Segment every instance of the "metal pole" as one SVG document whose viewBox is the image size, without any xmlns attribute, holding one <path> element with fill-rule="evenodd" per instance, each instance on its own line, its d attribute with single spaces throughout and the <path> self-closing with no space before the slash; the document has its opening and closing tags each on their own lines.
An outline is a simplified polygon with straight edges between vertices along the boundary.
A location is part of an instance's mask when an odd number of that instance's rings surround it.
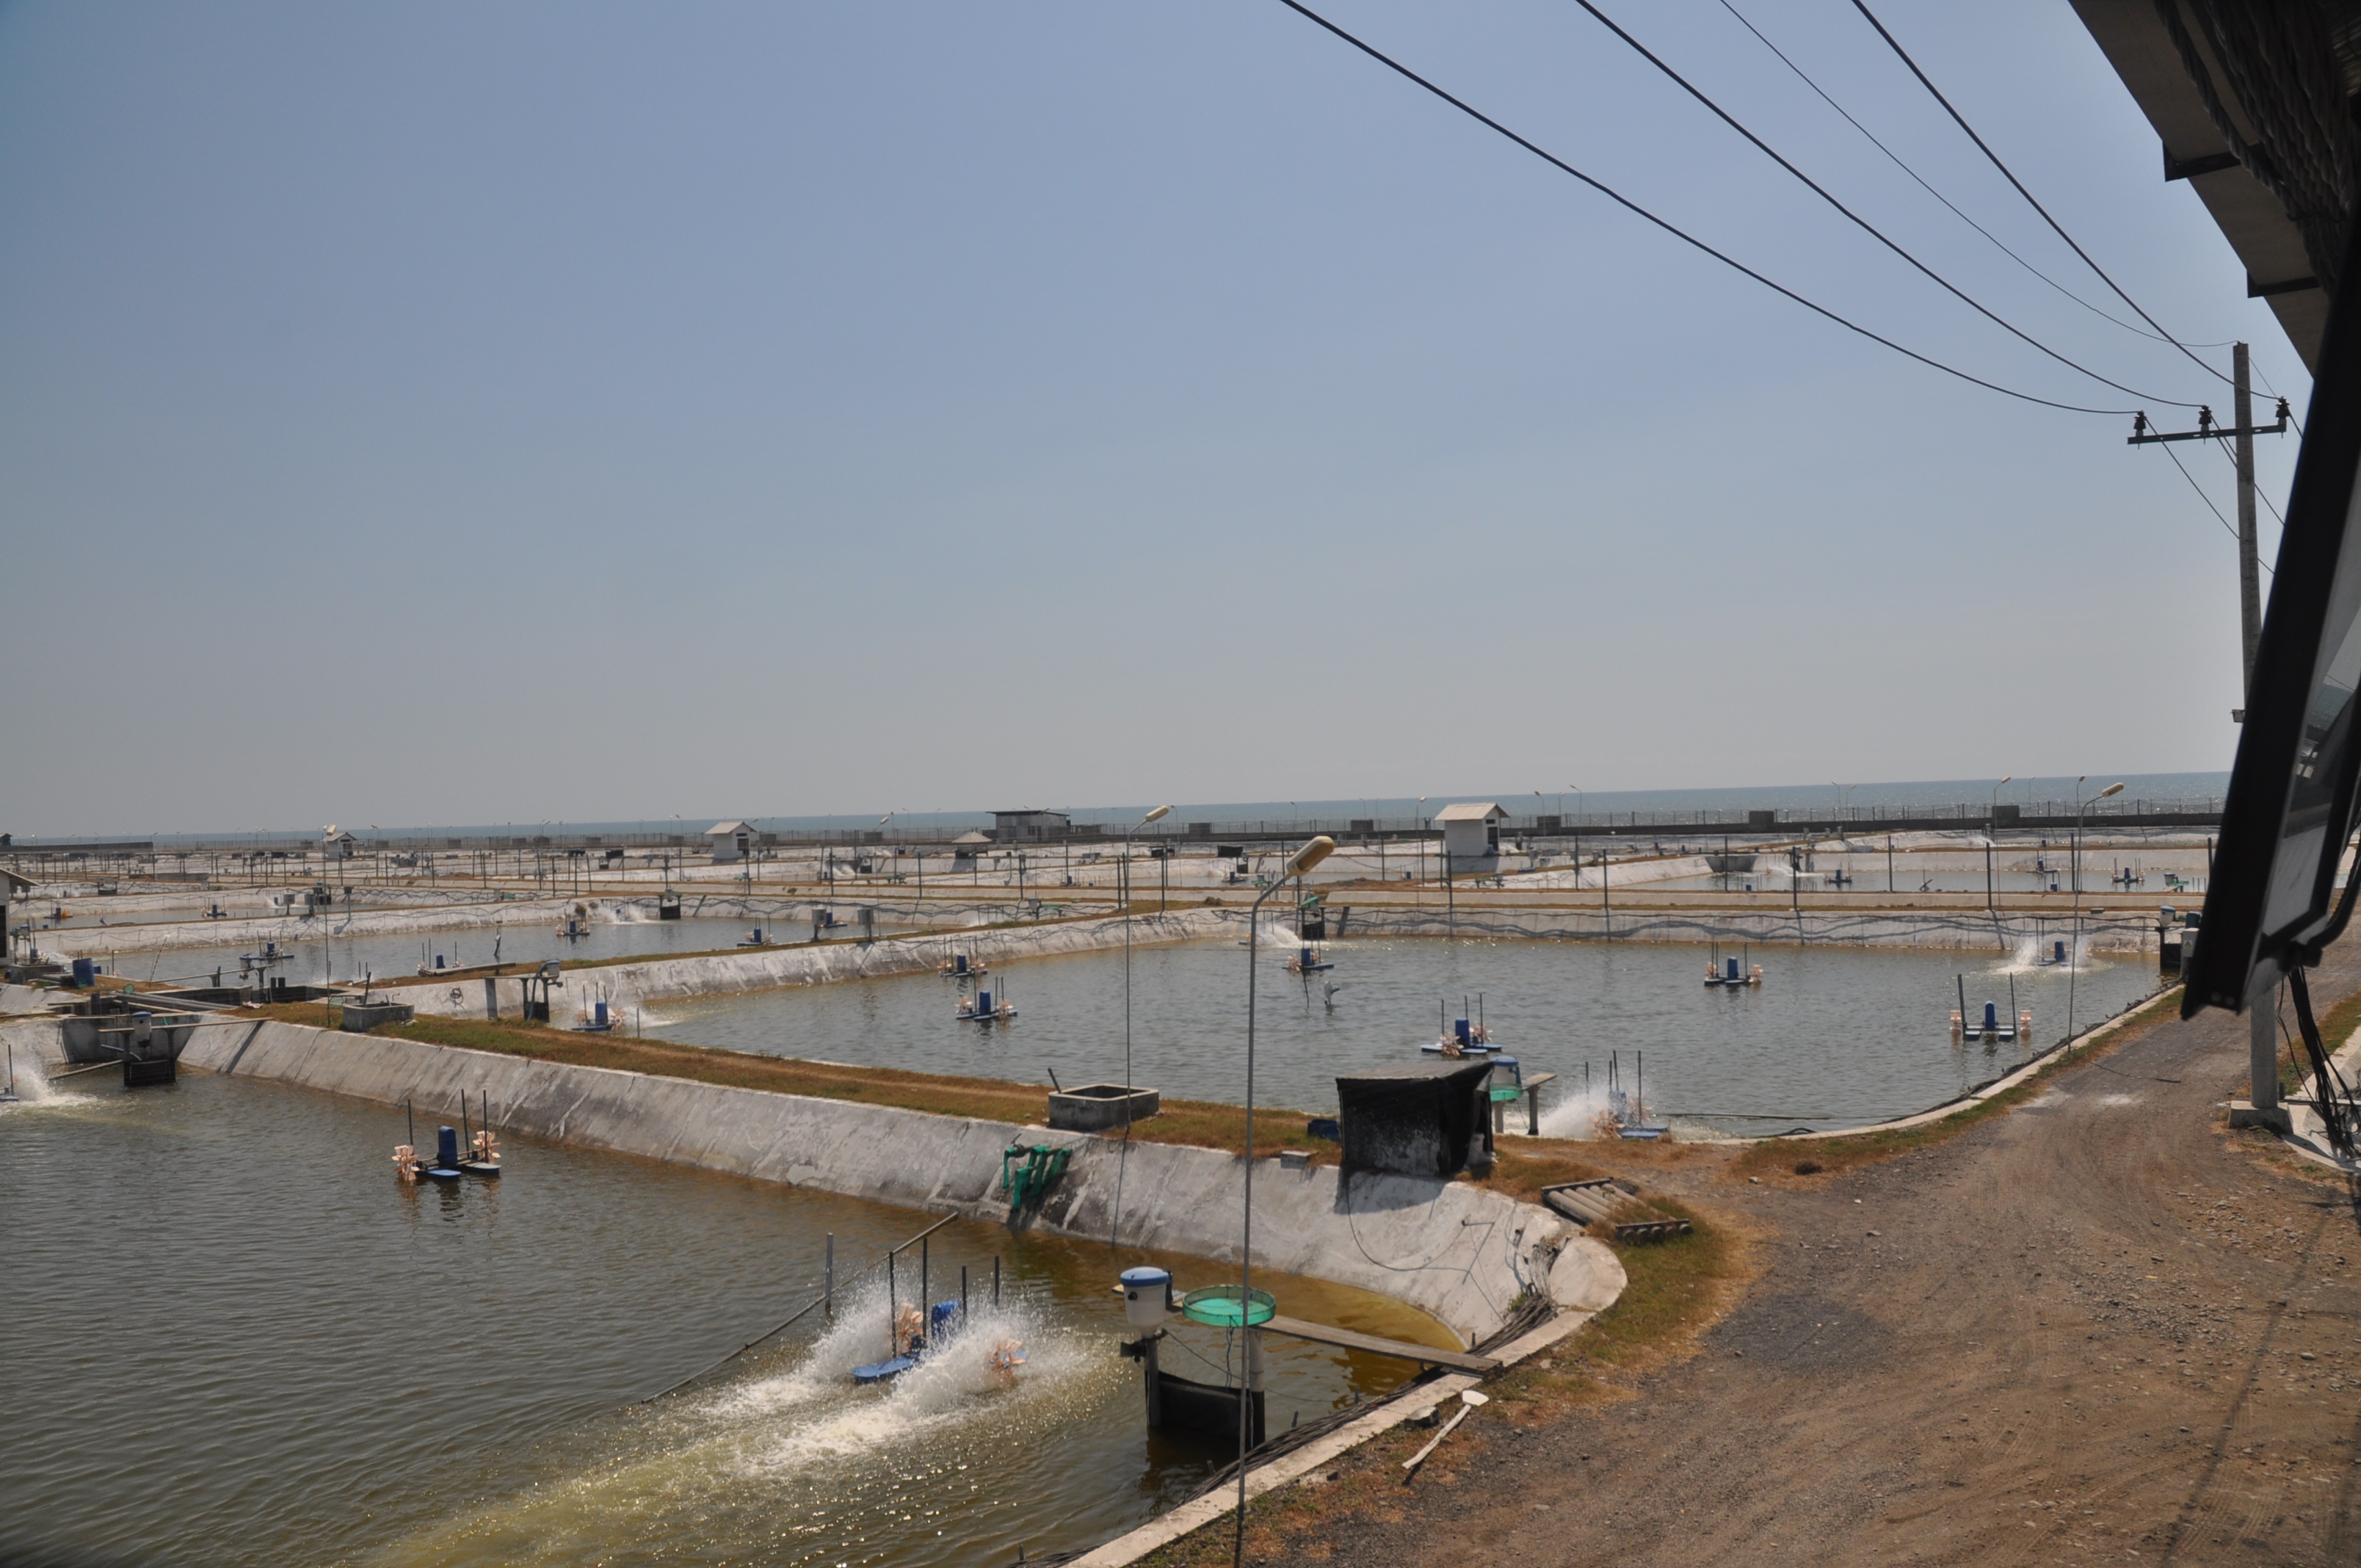
<svg viewBox="0 0 2361 1568">
<path fill-rule="evenodd" d="M 1126 828 L 1122 872 L 1124 908 L 1125 966 L 1124 1009 L 1124 1047 L 1125 1124 L 1127 1136 L 1132 1119 L 1130 1091 L 1132 1085 L 1131 972 L 1131 941 L 1132 932 L 1130 883 L 1132 839 L 1137 825 Z"/>
<path fill-rule="evenodd" d="M 1254 1152 L 1254 1079 L 1257 941 L 1249 945 L 1249 984 L 1246 1091 L 1246 1135 L 1242 1213 L 1240 1332 L 1251 1333 L 1251 1195 Z M 1239 1393 L 1237 1517 L 1234 1547 L 1234 1563 L 1242 1566 L 1251 1398 L 1242 1376 Z M 1260 904 L 1287 879 L 1279 876 L 1258 894 L 1250 910 L 1250 934 L 1257 927 Z"/>
<path fill-rule="evenodd" d="M 993 1287 L 993 1304 L 996 1309 L 1001 1303 L 1002 1277 L 1002 1262 L 1000 1255 L 995 1254 L 994 1260 Z"/>
<path fill-rule="evenodd" d="M 1447 843 L 1447 831 L 1438 845 L 1438 860 L 1446 891 L 1447 914 L 1446 924 L 1446 936 L 1455 937 L 1455 893 Z"/>
<path fill-rule="evenodd" d="M 825 1313 L 831 1321 L 833 1317 L 834 1250 L 834 1237 L 832 1232 L 827 1235 L 826 1242 L 823 1301 Z"/>
<path fill-rule="evenodd" d="M 2235 457 L 2236 477 L 2243 666 L 2242 695 L 2251 688 L 2261 626 L 2251 399 L 2248 345 L 2234 344 Z"/>
<path fill-rule="evenodd" d="M 2074 1035 L 2076 990 L 2079 977 L 2081 925 L 2080 907 L 2081 890 L 2080 872 L 2080 840 L 2081 836 L 2084 806 L 2088 804 L 2080 795 L 2079 781 L 2077 791 L 2078 806 L 2075 832 L 2071 851 L 2073 891 L 2073 934 L 2068 953 L 2070 967 L 2070 996 L 2069 1021 L 2065 1038 L 2070 1042 Z"/>
<path fill-rule="evenodd" d="M 2277 1031 L 2276 982 L 2265 995 L 2250 1003 L 2250 1104 L 2258 1112 L 2271 1112 L 2279 1106 L 2279 1039 Z"/>
</svg>

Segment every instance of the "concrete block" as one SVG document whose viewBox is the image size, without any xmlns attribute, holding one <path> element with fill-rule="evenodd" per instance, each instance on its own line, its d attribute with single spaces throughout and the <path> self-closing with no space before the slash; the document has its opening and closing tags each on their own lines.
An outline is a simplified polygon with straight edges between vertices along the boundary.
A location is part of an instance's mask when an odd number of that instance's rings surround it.
<svg viewBox="0 0 2361 1568">
<path fill-rule="evenodd" d="M 1488 1058 L 1411 1061 L 1337 1078 L 1343 1165 L 1345 1169 L 1445 1179 L 1474 1164 L 1489 1164 L 1488 1115 L 1477 1112 L 1492 1069 Z"/>
<path fill-rule="evenodd" d="M 341 1027 L 345 1032 L 364 1033 L 382 1025 L 411 1022 L 416 1011 L 411 1004 L 389 1002 L 373 1002 L 368 1003 L 346 1003 L 341 1010 Z"/>
<path fill-rule="evenodd" d="M 2291 1116 L 2285 1105 L 2258 1108 L 2247 1101 L 2235 1100 L 2230 1102 L 2230 1124 L 2233 1128 L 2261 1127 L 2284 1135 L 2291 1131 Z"/>
<path fill-rule="evenodd" d="M 1103 1083 L 1077 1087 L 1073 1091 L 1053 1091 L 1049 1098 L 1049 1125 L 1052 1130 L 1093 1133 L 1137 1124 L 1158 1115 L 1160 1109 L 1160 1091 Z"/>
</svg>

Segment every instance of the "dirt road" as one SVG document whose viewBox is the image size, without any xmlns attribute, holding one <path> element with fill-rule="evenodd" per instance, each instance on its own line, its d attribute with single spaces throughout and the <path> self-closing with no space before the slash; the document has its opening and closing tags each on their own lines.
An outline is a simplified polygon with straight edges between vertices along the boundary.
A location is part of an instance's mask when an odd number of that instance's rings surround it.
<svg viewBox="0 0 2361 1568">
<path fill-rule="evenodd" d="M 1926 1151 L 1850 1173 L 1758 1187 L 1706 1170 L 1686 1179 L 1697 1201 L 1752 1218 L 1763 1234 L 1761 1277 L 1693 1359 L 1638 1383 L 1637 1396 L 1522 1433 L 1502 1420 L 1468 1424 L 1475 1440 L 1376 1509 L 1295 1541 L 1283 1561 L 1338 1565 L 1603 1564 L 2150 1562 L 2361 1565 L 2361 1240 L 2353 1192 L 2330 1171 L 2308 1175 L 2226 1130 L 2216 1107 L 2245 1085 L 2246 1022 L 2218 1013 L 2147 1026 L 2118 1048 L 2060 1076 L 2042 1099 Z M 2361 986 L 2361 942 L 2352 942 L 2314 982 L 2323 1004 Z"/>
</svg>

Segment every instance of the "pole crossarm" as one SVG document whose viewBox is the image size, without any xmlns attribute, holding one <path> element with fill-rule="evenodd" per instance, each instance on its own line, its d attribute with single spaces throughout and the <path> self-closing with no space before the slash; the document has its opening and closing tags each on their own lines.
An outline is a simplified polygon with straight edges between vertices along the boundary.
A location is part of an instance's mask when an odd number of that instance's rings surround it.
<svg viewBox="0 0 2361 1568">
<path fill-rule="evenodd" d="M 2279 400 L 2275 423 L 2262 425 L 2249 424 L 2224 426 L 2213 422 L 2209 409 L 2200 409 L 2199 428 L 2193 431 L 2167 433 L 2148 427 L 2144 412 L 2136 414 L 2134 433 L 2126 439 L 2126 444 L 2143 444 L 2180 441 L 2210 440 L 2262 434 L 2284 434 L 2290 426 L 2290 409 L 2287 400 L 2281 397 Z"/>
</svg>

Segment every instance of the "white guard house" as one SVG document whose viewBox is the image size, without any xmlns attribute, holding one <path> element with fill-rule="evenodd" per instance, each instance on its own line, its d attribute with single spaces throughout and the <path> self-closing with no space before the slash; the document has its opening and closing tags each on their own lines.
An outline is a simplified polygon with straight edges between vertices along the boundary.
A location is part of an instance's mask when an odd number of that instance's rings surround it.
<svg viewBox="0 0 2361 1568">
<path fill-rule="evenodd" d="M 1498 870 L 1499 845 L 1499 824 L 1509 816 L 1497 803 L 1455 803 L 1437 812 L 1433 821 L 1442 829 L 1444 851 L 1451 871 L 1488 874 Z"/>
<path fill-rule="evenodd" d="M 357 837 L 349 831 L 340 831 L 332 826 L 324 831 L 322 849 L 324 861 L 330 863 L 341 862 L 353 859 L 357 844 Z"/>
<path fill-rule="evenodd" d="M 978 857 L 992 841 L 990 836 L 981 831 L 969 831 L 953 840 L 953 870 L 976 870 Z"/>
<path fill-rule="evenodd" d="M 993 835 L 995 841 L 1002 843 L 1037 842 L 1062 839 L 1071 832 L 1071 820 L 1067 814 L 1048 810 L 994 811 L 995 825 Z"/>
<path fill-rule="evenodd" d="M 732 863 L 751 859 L 757 838 L 756 830 L 747 822 L 734 820 L 717 823 L 708 832 L 711 844 L 711 860 L 714 864 Z"/>
</svg>

